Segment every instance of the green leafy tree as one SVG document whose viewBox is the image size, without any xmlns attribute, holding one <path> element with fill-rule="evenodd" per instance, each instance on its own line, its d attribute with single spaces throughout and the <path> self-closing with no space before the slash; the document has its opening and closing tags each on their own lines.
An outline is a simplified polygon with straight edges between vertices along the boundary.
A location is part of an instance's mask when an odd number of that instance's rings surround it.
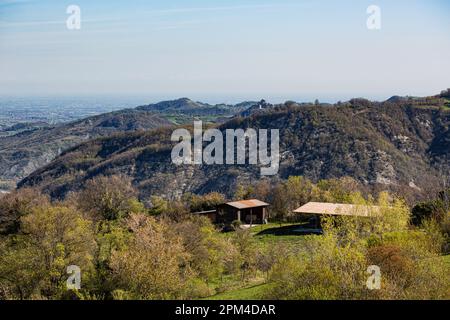
<svg viewBox="0 0 450 320">
<path fill-rule="evenodd" d="M 174 230 L 182 239 L 184 247 L 189 254 L 189 262 L 192 269 L 204 282 L 209 282 L 222 276 L 227 270 L 227 265 L 230 261 L 230 257 L 236 250 L 230 239 L 224 237 L 216 231 L 214 227 L 208 218 L 195 216 L 177 223 L 173 225 Z"/>
<path fill-rule="evenodd" d="M 115 175 L 117 176 L 100 176 L 86 182 L 85 188 L 78 194 L 76 202 L 82 211 L 88 213 L 96 220 L 100 219 L 113 220 L 125 217 L 131 213 L 138 213 L 143 211 L 143 206 L 139 204 L 136 198 L 137 193 L 132 184 L 131 179 L 125 176 Z"/>
<path fill-rule="evenodd" d="M 122 290 L 122 297 L 131 297 L 135 299 L 167 299 L 182 298 L 192 274 L 188 264 L 189 256 L 185 250 L 181 238 L 176 235 L 167 223 L 163 221 L 158 222 L 150 216 L 132 214 L 127 220 L 127 226 L 131 231 L 133 235 L 126 247 L 113 252 L 110 265 L 118 285 L 117 290 Z M 119 293 L 115 291 L 114 296 Z"/>
<path fill-rule="evenodd" d="M 38 191 L 39 190 L 28 188 L 23 189 L 14 191 L 10 194 L 4 195 L 0 200 L 0 234 L 12 234 L 18 232 L 20 225 L 20 218 L 30 213 L 34 207 L 41 205 L 49 205 L 49 198 Z"/>
<path fill-rule="evenodd" d="M 96 249 L 96 244 L 94 238 L 93 227 L 90 221 L 84 218 L 82 214 L 73 207 L 57 206 L 42 206 L 34 208 L 31 213 L 21 218 L 21 233 L 15 236 L 11 236 L 1 247 L 0 262 L 0 282 L 9 288 L 13 296 L 21 299 L 40 298 L 57 298 L 62 296 L 66 290 L 67 266 L 76 265 L 81 268 L 84 282 L 88 282 L 94 271 L 93 261 Z"/>
<path fill-rule="evenodd" d="M 197 212 L 216 209 L 215 208 L 219 205 L 225 203 L 225 196 L 220 193 L 215 192 L 204 195 L 191 195 L 190 199 L 188 199 L 189 204 L 191 212 Z"/>
</svg>

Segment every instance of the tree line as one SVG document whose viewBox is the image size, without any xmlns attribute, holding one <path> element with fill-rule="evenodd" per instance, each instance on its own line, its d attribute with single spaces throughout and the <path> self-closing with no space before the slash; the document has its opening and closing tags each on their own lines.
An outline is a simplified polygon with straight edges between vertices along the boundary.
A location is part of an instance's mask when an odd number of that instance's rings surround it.
<svg viewBox="0 0 450 320">
<path fill-rule="evenodd" d="M 0 299 L 193 299 L 206 298 L 232 289 L 240 283 L 250 283 L 260 278 L 267 284 L 261 298 L 278 299 L 449 299 L 449 268 L 440 256 L 448 249 L 449 210 L 434 207 L 425 214 L 420 209 L 425 205 L 421 204 L 413 213 L 403 200 L 384 192 L 374 197 L 360 192 L 356 183 L 350 178 L 326 180 L 315 183 L 302 177 L 293 177 L 275 184 L 263 180 L 252 186 L 239 186 L 233 199 L 227 199 L 220 192 L 203 195 L 186 194 L 179 200 L 170 200 L 154 196 L 146 202 L 137 198 L 137 192 L 130 179 L 124 176 L 101 176 L 88 181 L 80 191 L 70 193 L 64 200 L 53 200 L 38 190 L 29 188 L 21 189 L 0 198 Z M 369 219 L 353 217 L 325 218 L 322 223 L 323 235 L 298 236 L 301 242 L 278 241 L 262 242 L 254 231 L 237 228 L 234 232 L 223 233 L 206 218 L 190 213 L 212 208 L 227 200 L 247 199 L 252 197 L 271 202 L 270 217 L 271 222 L 294 221 L 292 210 L 310 200 L 380 206 L 382 213 Z M 383 285 L 380 290 L 370 290 L 366 287 L 367 269 L 371 264 L 381 267 Z M 81 288 L 77 290 L 67 289 L 67 268 L 70 264 L 81 268 Z"/>
</svg>

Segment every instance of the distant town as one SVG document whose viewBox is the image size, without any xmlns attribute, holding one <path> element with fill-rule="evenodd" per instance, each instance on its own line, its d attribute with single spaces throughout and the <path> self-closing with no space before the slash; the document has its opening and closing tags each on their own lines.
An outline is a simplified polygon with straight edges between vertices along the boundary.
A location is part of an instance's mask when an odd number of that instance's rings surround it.
<svg viewBox="0 0 450 320">
<path fill-rule="evenodd" d="M 103 97 L 104 98 L 87 97 L 83 98 L 55 97 L 46 98 L 42 97 L 24 97 L 20 98 L 14 97 L 0 97 L 0 136 L 7 136 L 35 128 L 51 126 L 57 124 L 69 122 L 95 115 L 135 106 L 145 101 L 138 98 L 133 99 L 127 98 L 122 99 Z"/>
</svg>

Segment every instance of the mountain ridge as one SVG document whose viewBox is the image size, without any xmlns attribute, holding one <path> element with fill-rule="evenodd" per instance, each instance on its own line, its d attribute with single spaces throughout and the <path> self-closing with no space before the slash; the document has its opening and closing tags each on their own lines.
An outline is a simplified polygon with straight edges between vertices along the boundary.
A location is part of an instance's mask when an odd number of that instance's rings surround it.
<svg viewBox="0 0 450 320">
<path fill-rule="evenodd" d="M 206 115 L 215 115 L 232 116 L 252 106 L 258 102 L 246 101 L 234 105 L 230 104 L 225 104 L 223 103 L 214 105 L 197 101 L 194 101 L 188 98 L 179 98 L 179 99 L 163 101 L 156 103 L 137 107 L 136 109 L 138 110 L 162 113 L 182 113 L 188 115 L 195 115 L 199 116 Z"/>
<path fill-rule="evenodd" d="M 280 148 L 281 158 L 279 175 L 265 179 L 274 180 L 285 179 L 292 175 L 302 175 L 314 180 L 350 176 L 372 189 L 387 189 L 401 192 L 408 197 L 424 197 L 429 190 L 438 184 L 442 168 L 448 172 L 450 153 L 450 135 L 450 101 L 440 95 L 413 101 L 409 100 L 396 103 L 390 101 L 376 102 L 360 99 L 334 105 L 304 105 L 286 104 L 276 105 L 245 117 L 238 116 L 218 126 L 221 131 L 229 128 L 280 129 Z M 171 128 L 160 128 L 149 132 L 138 132 L 91 140 L 67 151 L 50 164 L 38 170 L 20 182 L 19 187 L 32 186 L 38 187 L 56 197 L 63 197 L 68 192 L 82 187 L 86 180 L 99 175 L 124 174 L 131 176 L 144 199 L 154 195 L 163 195 L 169 198 L 176 198 L 187 192 L 202 193 L 217 191 L 230 195 L 238 184 L 251 184 L 261 179 L 258 167 L 249 165 L 235 166 L 176 166 L 170 162 L 170 151 L 174 144 L 170 140 Z"/>
<path fill-rule="evenodd" d="M 65 150 L 90 139 L 122 132 L 128 132 L 138 130 L 146 130 L 178 123 L 184 123 L 198 117 L 207 121 L 225 121 L 246 108 L 251 106 L 253 102 L 244 102 L 233 105 L 220 104 L 214 105 L 193 101 L 187 98 L 180 98 L 174 100 L 162 101 L 155 104 L 119 110 L 53 126 L 38 126 L 29 125 L 30 129 L 11 135 L 0 137 L 0 189 L 6 190 L 14 188 L 15 183 L 22 179 L 35 170 L 47 164 Z M 22 127 L 25 125 L 18 125 L 15 127 Z"/>
<path fill-rule="evenodd" d="M 127 109 L 94 116 L 68 123 L 25 131 L 14 135 L 0 138 L 0 181 L 16 181 L 26 176 L 35 170 L 48 163 L 64 150 L 78 144 L 91 138 L 109 135 L 116 132 L 127 131 L 146 130 L 160 126 L 171 125 L 171 122 L 155 114 Z"/>
</svg>

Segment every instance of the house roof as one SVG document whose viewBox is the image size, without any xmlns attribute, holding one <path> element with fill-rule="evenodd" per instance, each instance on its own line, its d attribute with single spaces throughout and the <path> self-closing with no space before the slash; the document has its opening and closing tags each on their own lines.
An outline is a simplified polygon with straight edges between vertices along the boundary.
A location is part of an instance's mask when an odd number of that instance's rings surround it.
<svg viewBox="0 0 450 320">
<path fill-rule="evenodd" d="M 328 203 L 310 202 L 295 210 L 294 213 L 307 214 L 333 215 L 340 216 L 361 216 L 365 217 L 376 214 L 380 211 L 380 207 L 376 206 L 356 205 L 348 204 Z"/>
<path fill-rule="evenodd" d="M 231 202 L 226 203 L 226 205 L 231 206 L 238 209 L 243 209 L 252 208 L 269 206 L 269 204 L 256 199 L 251 199 L 253 200 L 246 200 Z"/>
</svg>

